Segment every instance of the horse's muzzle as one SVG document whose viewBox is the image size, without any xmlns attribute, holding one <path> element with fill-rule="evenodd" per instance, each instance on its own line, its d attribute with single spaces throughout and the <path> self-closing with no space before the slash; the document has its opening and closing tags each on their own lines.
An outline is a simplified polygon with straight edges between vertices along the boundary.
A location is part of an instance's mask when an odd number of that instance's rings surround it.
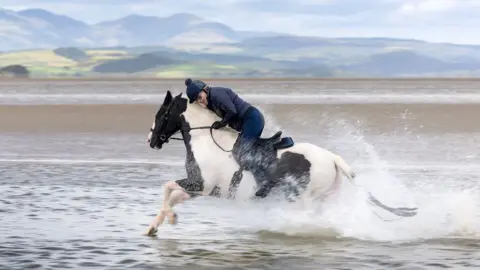
<svg viewBox="0 0 480 270">
<path fill-rule="evenodd" d="M 158 138 L 154 137 L 152 138 L 149 140 L 148 139 L 149 144 L 152 149 L 157 149 L 155 148 L 159 149 L 161 148 L 161 144 L 159 148 L 158 143 Z"/>
</svg>

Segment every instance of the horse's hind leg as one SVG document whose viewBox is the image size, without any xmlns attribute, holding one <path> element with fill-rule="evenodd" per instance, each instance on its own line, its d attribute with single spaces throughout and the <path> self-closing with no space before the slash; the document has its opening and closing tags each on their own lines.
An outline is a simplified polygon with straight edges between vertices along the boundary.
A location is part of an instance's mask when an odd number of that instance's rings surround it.
<svg viewBox="0 0 480 270">
<path fill-rule="evenodd" d="M 190 196 L 183 188 L 178 185 L 177 181 L 184 181 L 187 179 L 181 179 L 183 180 L 170 181 L 163 186 L 164 190 L 164 199 L 162 207 L 158 214 L 148 228 L 146 234 L 150 236 L 155 235 L 159 226 L 164 222 L 165 218 L 168 218 L 170 224 L 175 224 L 177 219 L 177 215 L 172 210 L 173 206 L 182 202 L 190 198 Z"/>
</svg>

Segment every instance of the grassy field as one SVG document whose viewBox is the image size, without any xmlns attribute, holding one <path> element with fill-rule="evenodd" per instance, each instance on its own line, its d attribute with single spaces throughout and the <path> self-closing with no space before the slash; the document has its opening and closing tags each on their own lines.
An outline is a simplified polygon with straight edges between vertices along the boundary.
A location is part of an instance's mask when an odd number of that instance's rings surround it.
<svg viewBox="0 0 480 270">
<path fill-rule="evenodd" d="M 355 71 L 349 71 L 335 66 L 340 58 L 342 64 L 352 64 L 363 59 L 368 56 L 363 49 L 353 50 L 348 53 L 343 52 L 340 44 L 338 48 L 327 46 L 310 50 L 303 48 L 292 50 L 287 53 L 266 52 L 261 56 L 276 60 L 233 60 L 229 58 L 211 58 L 183 56 L 173 55 L 175 61 L 136 73 L 107 73 L 93 72 L 93 68 L 107 61 L 134 58 L 142 51 L 135 52 L 121 49 L 96 49 L 80 51 L 80 60 L 74 60 L 57 54 L 52 50 L 34 50 L 4 53 L 0 53 L 0 67 L 12 65 L 23 65 L 29 69 L 31 78 L 64 78 L 87 77 L 119 77 L 182 78 L 190 76 L 208 78 L 217 78 L 264 77 L 276 78 L 283 77 L 287 78 L 298 77 L 363 77 Z M 480 70 L 452 70 L 454 71 L 430 73 L 423 72 L 417 76 L 424 77 L 480 77 Z M 278 61 L 282 60 L 298 60 L 307 55 L 311 58 L 315 58 L 328 64 L 328 70 L 324 71 L 321 66 L 305 67 Z M 233 48 L 223 46 L 227 51 Z M 393 50 L 390 46 L 388 50 Z M 370 50 L 379 50 L 375 48 Z"/>
<path fill-rule="evenodd" d="M 236 67 L 228 65 L 222 65 L 209 64 L 200 66 L 196 65 L 177 65 L 169 67 L 164 70 L 155 73 L 155 77 L 169 78 L 188 77 L 188 76 L 203 77 L 208 76 L 212 74 L 222 75 L 226 75 L 234 72 L 238 72 L 238 69 Z"/>
<path fill-rule="evenodd" d="M 87 76 L 109 76 L 106 74 L 96 73 L 91 70 L 96 66 L 110 60 L 134 58 L 136 55 L 124 50 L 97 49 L 95 50 L 83 50 L 88 57 L 82 60 L 73 60 L 56 54 L 51 50 L 36 50 L 19 52 L 15 52 L 0 54 L 0 67 L 16 64 L 24 65 L 30 70 L 32 78 L 78 77 Z M 237 77 L 252 71 L 267 73 L 275 65 L 269 64 L 252 62 L 235 65 L 208 63 L 196 63 L 169 65 L 143 71 L 138 73 L 130 74 L 116 74 L 123 76 L 134 76 L 166 78 L 175 78 L 188 76 L 207 77 Z"/>
<path fill-rule="evenodd" d="M 15 64 L 24 65 L 30 67 L 36 66 L 34 67 L 73 67 L 77 64 L 75 61 L 56 55 L 53 51 L 49 50 L 40 50 L 36 51 L 32 51 L 16 52 L 0 54 L 0 65 L 5 66 Z"/>
<path fill-rule="evenodd" d="M 105 61 L 125 58 L 130 57 L 129 52 L 118 50 L 86 50 L 85 53 L 89 56 L 89 60 L 77 61 L 55 54 L 52 50 L 33 50 L 31 51 L 13 52 L 0 54 L 0 67 L 17 64 L 26 66 L 30 71 L 32 77 L 47 77 L 70 76 L 74 76 L 75 74 L 90 75 L 92 68 L 97 65 Z"/>
<path fill-rule="evenodd" d="M 51 50 L 38 50 L 19 52 L 15 52 L 0 54 L 0 67 L 16 64 L 24 65 L 29 69 L 33 78 L 52 77 L 101 76 L 102 74 L 92 72 L 92 68 L 104 62 L 111 60 L 132 58 L 137 56 L 126 51 L 118 50 L 100 50 L 85 50 L 84 52 L 88 55 L 88 59 L 76 61 L 67 58 L 56 54 Z M 213 74 L 223 76 L 227 76 L 235 73 L 248 71 L 248 67 L 242 65 L 238 67 L 231 65 L 222 65 L 207 63 L 201 64 L 186 64 L 172 65 L 161 68 L 143 71 L 135 75 L 165 78 L 175 78 L 189 76 L 209 76 Z"/>
</svg>

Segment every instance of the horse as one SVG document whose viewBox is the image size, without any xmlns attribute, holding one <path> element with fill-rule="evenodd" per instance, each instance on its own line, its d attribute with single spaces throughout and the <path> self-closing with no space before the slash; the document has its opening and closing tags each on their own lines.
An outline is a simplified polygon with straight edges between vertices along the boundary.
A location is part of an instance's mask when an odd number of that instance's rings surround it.
<svg viewBox="0 0 480 270">
<path fill-rule="evenodd" d="M 163 206 L 147 229 L 146 235 L 152 236 L 156 234 L 160 225 L 167 219 L 170 224 L 176 224 L 178 215 L 172 210 L 174 206 L 181 203 L 199 196 L 211 196 L 221 198 L 236 199 L 237 191 L 241 189 L 245 199 L 255 198 L 253 194 L 256 187 L 266 175 L 274 178 L 273 185 L 270 189 L 277 191 L 291 201 L 300 200 L 307 197 L 316 199 L 324 200 L 338 189 L 344 174 L 353 184 L 356 174 L 342 157 L 311 143 L 294 143 L 292 137 L 281 137 L 281 130 L 269 138 L 259 138 L 249 158 L 239 161 L 234 158 L 231 150 L 238 141 L 239 133 L 228 127 L 216 130 L 212 128 L 212 124 L 220 118 L 216 114 L 195 103 L 189 103 L 187 98 L 183 98 L 181 93 L 174 97 L 168 90 L 163 102 L 156 114 L 147 138 L 151 148 L 159 150 L 171 139 L 180 140 L 184 142 L 186 150 L 186 158 L 185 165 L 187 177 L 179 180 L 169 181 L 163 186 L 164 196 Z M 399 216 L 414 216 L 416 208 L 392 208 L 383 204 L 370 194 L 370 201 L 376 205 Z M 269 172 L 256 171 L 255 164 L 266 164 Z M 171 137 L 180 131 L 182 138 Z M 247 173 L 251 177 L 243 177 L 243 170 Z"/>
</svg>

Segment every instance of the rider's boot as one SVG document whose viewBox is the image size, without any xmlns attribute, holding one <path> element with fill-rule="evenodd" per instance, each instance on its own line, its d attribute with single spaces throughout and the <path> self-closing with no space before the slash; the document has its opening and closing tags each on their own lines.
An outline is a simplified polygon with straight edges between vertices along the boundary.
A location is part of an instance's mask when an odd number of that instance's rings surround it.
<svg viewBox="0 0 480 270">
<path fill-rule="evenodd" d="M 236 141 L 232 150 L 232 154 L 234 158 L 239 165 L 241 167 L 245 170 L 249 171 L 252 167 L 253 163 L 253 159 L 255 156 L 254 149 L 253 140 L 248 140 L 239 136 Z"/>
<path fill-rule="evenodd" d="M 255 181 L 261 185 L 255 196 L 263 198 L 267 196 L 273 186 L 276 184 L 273 177 L 270 176 L 269 171 L 270 164 L 272 163 L 269 156 L 269 153 L 265 153 L 266 149 L 261 147 L 256 147 L 255 140 L 249 139 L 244 139 L 239 137 L 234 145 L 232 152 L 234 158 L 237 162 L 244 170 L 249 171 L 253 174 L 257 181 Z"/>
</svg>

